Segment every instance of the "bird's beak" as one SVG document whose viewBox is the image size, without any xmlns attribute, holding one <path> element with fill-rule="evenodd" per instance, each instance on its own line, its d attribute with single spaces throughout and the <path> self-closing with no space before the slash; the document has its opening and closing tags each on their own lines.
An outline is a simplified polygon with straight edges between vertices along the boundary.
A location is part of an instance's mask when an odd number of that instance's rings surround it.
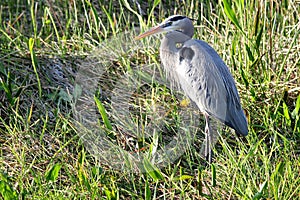
<svg viewBox="0 0 300 200">
<path fill-rule="evenodd" d="M 166 31 L 165 30 L 159 26 L 155 26 L 157 27 L 154 27 L 147 31 L 141 34 L 136 37 L 135 36 L 135 40 L 138 40 L 148 36 L 151 35 L 159 33 Z"/>
</svg>

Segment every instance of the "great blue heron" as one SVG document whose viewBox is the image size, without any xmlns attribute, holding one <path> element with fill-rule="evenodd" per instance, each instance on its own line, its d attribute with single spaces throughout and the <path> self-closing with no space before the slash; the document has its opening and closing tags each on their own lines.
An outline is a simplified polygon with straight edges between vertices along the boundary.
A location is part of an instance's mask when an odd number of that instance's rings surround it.
<svg viewBox="0 0 300 200">
<path fill-rule="evenodd" d="M 192 39 L 194 32 L 194 27 L 191 19 L 185 16 L 177 15 L 169 17 L 160 24 L 141 34 L 135 38 L 137 40 L 157 33 L 168 32 L 162 40 L 160 48 L 160 55 L 161 61 L 170 80 L 178 84 L 184 92 L 198 107 L 205 117 L 206 122 L 205 131 L 206 142 L 205 155 L 210 164 L 212 160 L 211 151 L 211 144 L 212 136 L 209 121 L 210 116 L 214 117 L 226 125 L 234 129 L 238 135 L 246 136 L 248 133 L 248 126 L 246 118 L 240 103 L 239 95 L 233 78 L 227 66 L 214 49 L 205 42 L 200 40 Z"/>
</svg>

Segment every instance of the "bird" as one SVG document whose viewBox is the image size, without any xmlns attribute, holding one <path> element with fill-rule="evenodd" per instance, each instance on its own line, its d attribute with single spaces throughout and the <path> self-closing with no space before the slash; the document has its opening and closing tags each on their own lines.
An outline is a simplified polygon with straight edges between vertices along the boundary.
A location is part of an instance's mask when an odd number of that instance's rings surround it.
<svg viewBox="0 0 300 200">
<path fill-rule="evenodd" d="M 192 38 L 194 33 L 193 19 L 182 15 L 173 15 L 164 20 L 163 22 L 151 28 L 147 31 L 135 37 L 135 40 L 139 40 L 148 36 L 160 33 L 166 33 L 161 41 L 160 50 L 160 60 L 169 80 L 178 85 L 187 97 L 196 104 L 205 117 L 205 142 L 206 140 L 205 153 L 206 161 L 212 164 L 212 151 L 211 146 L 212 134 L 210 124 L 210 119 L 213 118 L 218 120 L 222 123 L 234 129 L 237 136 L 248 136 L 248 123 L 241 105 L 239 94 L 233 77 L 230 72 L 227 66 L 217 52 L 205 41 Z"/>
</svg>

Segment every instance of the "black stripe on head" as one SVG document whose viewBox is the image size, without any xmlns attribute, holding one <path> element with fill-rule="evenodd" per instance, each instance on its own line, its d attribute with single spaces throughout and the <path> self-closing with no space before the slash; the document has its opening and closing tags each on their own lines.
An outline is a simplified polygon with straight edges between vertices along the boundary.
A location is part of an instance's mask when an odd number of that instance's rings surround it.
<svg viewBox="0 0 300 200">
<path fill-rule="evenodd" d="M 187 17 L 183 16 L 182 16 L 178 15 L 180 16 L 175 16 L 169 19 L 169 21 L 173 22 L 184 19 L 185 18 Z"/>
</svg>

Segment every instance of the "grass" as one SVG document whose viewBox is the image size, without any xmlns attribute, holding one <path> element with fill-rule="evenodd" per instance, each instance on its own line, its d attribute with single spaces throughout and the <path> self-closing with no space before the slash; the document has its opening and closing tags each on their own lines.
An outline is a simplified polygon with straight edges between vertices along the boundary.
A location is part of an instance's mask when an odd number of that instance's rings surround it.
<svg viewBox="0 0 300 200">
<path fill-rule="evenodd" d="M 2 199 L 196 199 L 300 199 L 300 148 L 300 122 L 299 118 L 300 102 L 300 59 L 299 32 L 300 5 L 298 1 L 192 1 L 154 1 L 135 3 L 131 1 L 84 1 L 77 0 L 60 2 L 46 1 L 41 2 L 27 1 L 3 1 L 0 7 L 0 157 L 0 195 Z M 249 136 L 239 139 L 228 129 L 223 130 L 214 150 L 214 163 L 210 166 L 205 166 L 201 154 L 204 125 L 203 118 L 192 104 L 187 105 L 185 98 L 178 90 L 171 91 L 160 64 L 158 53 L 159 39 L 154 37 L 139 41 L 133 41 L 137 27 L 145 30 L 174 13 L 187 15 L 195 20 L 195 37 L 206 41 L 213 46 L 228 65 L 235 79 L 249 123 Z"/>
</svg>

